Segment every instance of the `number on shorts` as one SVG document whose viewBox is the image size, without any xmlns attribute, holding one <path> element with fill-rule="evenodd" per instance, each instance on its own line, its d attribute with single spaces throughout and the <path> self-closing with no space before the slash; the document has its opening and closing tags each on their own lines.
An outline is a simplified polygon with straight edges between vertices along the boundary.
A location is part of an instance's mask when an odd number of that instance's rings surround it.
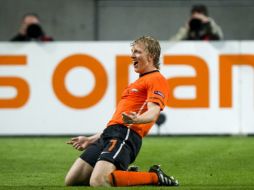
<svg viewBox="0 0 254 190">
<path fill-rule="evenodd" d="M 110 142 L 111 144 L 109 148 L 108 149 L 109 152 L 111 152 L 114 148 L 117 142 L 117 140 L 115 139 L 111 139 Z"/>
</svg>

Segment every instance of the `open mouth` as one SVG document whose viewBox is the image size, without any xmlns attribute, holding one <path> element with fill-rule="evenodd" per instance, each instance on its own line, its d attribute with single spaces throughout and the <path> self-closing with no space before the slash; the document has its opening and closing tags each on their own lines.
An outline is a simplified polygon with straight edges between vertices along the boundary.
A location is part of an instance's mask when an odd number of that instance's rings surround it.
<svg viewBox="0 0 254 190">
<path fill-rule="evenodd" d="M 133 64 L 135 67 L 138 63 L 138 61 L 134 61 Z"/>
</svg>

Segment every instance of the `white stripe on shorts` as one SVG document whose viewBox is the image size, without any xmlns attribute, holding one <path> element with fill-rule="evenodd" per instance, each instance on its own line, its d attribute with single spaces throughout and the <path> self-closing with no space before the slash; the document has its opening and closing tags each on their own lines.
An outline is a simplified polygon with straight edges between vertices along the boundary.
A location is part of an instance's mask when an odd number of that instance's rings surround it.
<svg viewBox="0 0 254 190">
<path fill-rule="evenodd" d="M 125 141 L 129 138 L 130 128 L 129 129 L 128 127 L 126 136 L 124 140 L 121 144 L 119 148 L 113 157 L 114 160 L 118 155 L 120 152 L 122 148 L 125 144 Z"/>
</svg>

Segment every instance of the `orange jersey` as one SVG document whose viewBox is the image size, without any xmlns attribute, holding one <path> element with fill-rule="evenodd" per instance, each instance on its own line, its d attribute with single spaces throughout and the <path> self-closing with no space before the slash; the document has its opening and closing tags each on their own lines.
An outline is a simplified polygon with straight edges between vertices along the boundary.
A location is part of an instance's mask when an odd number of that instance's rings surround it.
<svg viewBox="0 0 254 190">
<path fill-rule="evenodd" d="M 108 126 L 116 124 L 122 124 L 128 126 L 128 125 L 123 123 L 122 117 L 122 113 L 136 112 L 139 115 L 147 111 L 147 103 L 152 102 L 158 104 L 162 111 L 165 106 L 168 100 L 169 91 L 167 82 L 165 78 L 161 75 L 159 71 L 153 71 L 140 76 L 140 78 L 126 88 L 122 94 L 121 99 L 118 104 L 115 112 L 112 118 L 107 125 Z M 146 135 L 155 122 L 151 122 L 144 124 L 133 124 L 129 125 L 132 129 L 142 137 Z"/>
</svg>

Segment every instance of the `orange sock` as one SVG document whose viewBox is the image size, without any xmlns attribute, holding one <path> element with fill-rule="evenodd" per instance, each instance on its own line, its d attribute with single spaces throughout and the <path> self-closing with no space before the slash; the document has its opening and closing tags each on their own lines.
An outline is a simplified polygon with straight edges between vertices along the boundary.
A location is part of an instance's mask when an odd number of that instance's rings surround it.
<svg viewBox="0 0 254 190">
<path fill-rule="evenodd" d="M 109 179 L 112 186 L 127 186 L 146 185 L 153 185 L 158 184 L 158 178 L 156 173 L 150 172 L 136 172 L 126 171 L 116 170 L 110 174 Z"/>
</svg>

